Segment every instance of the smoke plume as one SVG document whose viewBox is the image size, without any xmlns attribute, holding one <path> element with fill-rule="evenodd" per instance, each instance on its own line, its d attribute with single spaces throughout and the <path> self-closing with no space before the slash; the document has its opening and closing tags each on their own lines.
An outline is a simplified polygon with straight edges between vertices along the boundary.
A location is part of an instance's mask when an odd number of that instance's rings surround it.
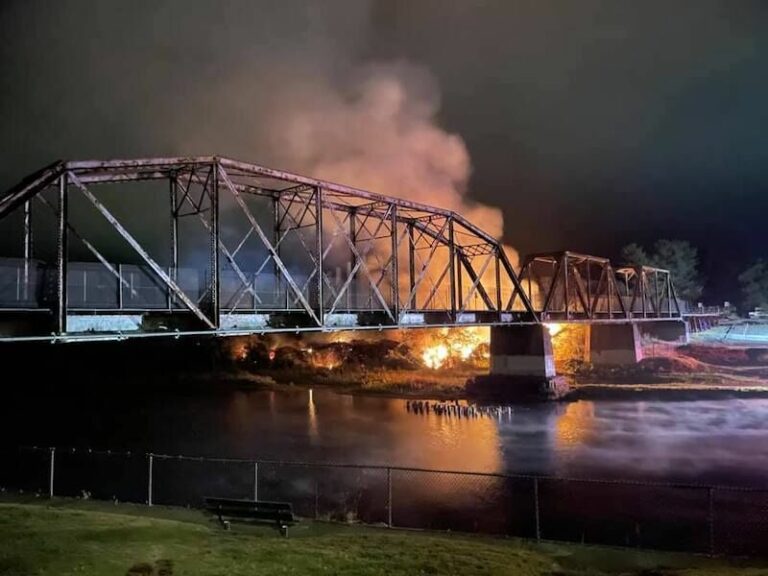
<svg viewBox="0 0 768 576">
<path fill-rule="evenodd" d="M 503 218 L 501 210 L 474 202 L 468 196 L 468 186 L 472 168 L 468 149 L 460 135 L 449 132 L 439 125 L 440 94 L 437 82 L 426 69 L 407 62 L 367 64 L 348 73 L 347 82 L 315 84 L 311 90 L 284 90 L 272 99 L 273 113 L 268 115 L 267 133 L 271 149 L 279 150 L 279 161 L 290 169 L 319 178 L 357 187 L 387 195 L 419 202 L 458 212 L 496 238 L 503 235 Z M 507 250 L 515 264 L 517 259 L 514 251 Z"/>
</svg>

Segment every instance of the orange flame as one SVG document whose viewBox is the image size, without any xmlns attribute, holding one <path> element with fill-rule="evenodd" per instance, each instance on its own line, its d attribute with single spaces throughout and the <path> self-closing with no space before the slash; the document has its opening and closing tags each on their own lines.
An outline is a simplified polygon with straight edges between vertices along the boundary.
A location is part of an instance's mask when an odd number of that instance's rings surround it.
<svg viewBox="0 0 768 576">
<path fill-rule="evenodd" d="M 563 324 L 555 323 L 548 323 L 544 325 L 546 326 L 546 327 L 549 332 L 550 336 L 554 337 L 555 336 L 560 332 L 561 332 L 564 327 L 564 325 Z"/>
<path fill-rule="evenodd" d="M 478 346 L 489 343 L 489 332 L 486 328 L 474 328 L 453 329 L 443 328 L 436 332 L 429 342 L 421 351 L 420 355 L 424 365 L 432 369 L 438 369 L 447 365 L 470 360 L 477 352 Z M 482 355 L 487 358 L 487 353 Z"/>
</svg>

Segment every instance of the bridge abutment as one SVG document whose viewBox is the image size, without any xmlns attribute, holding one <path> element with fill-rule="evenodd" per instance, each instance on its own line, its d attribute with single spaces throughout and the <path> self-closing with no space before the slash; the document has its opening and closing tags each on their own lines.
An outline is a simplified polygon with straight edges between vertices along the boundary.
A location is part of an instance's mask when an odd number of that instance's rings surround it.
<svg viewBox="0 0 768 576">
<path fill-rule="evenodd" d="M 624 324 L 593 324 L 590 328 L 589 360 L 593 365 L 625 365 L 638 363 L 643 357 L 640 329 L 637 323 L 626 323 Z"/>
<path fill-rule="evenodd" d="M 683 320 L 676 321 L 667 320 L 655 322 L 646 322 L 642 323 L 641 328 L 642 335 L 650 337 L 660 341 L 684 344 L 689 343 L 689 325 Z"/>
</svg>

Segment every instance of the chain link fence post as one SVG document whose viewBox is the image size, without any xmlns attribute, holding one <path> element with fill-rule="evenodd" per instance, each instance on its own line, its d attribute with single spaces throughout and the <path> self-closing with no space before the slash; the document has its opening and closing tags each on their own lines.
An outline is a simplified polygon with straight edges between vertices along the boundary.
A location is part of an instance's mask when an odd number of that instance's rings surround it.
<svg viewBox="0 0 768 576">
<path fill-rule="evenodd" d="M 316 475 L 314 481 L 314 518 L 316 521 L 319 517 L 319 482 Z"/>
<path fill-rule="evenodd" d="M 148 506 L 153 506 L 153 454 L 149 452 L 148 457 L 148 497 L 147 502 Z"/>
<path fill-rule="evenodd" d="M 55 462 L 55 447 L 51 447 L 49 450 L 50 454 L 49 465 L 49 498 L 53 499 L 54 493 L 54 484 Z"/>
<path fill-rule="evenodd" d="M 253 497 L 254 501 L 258 501 L 258 462 L 254 462 L 254 466 L 253 473 L 254 473 L 253 480 Z"/>
<path fill-rule="evenodd" d="M 535 530 L 536 540 L 541 541 L 540 511 L 539 502 L 539 487 L 538 478 L 534 478 L 533 481 L 534 506 L 535 522 Z"/>
<path fill-rule="evenodd" d="M 393 515 L 392 505 L 393 501 L 392 496 L 392 470 L 389 466 L 387 469 L 387 485 L 388 493 L 387 500 L 388 520 L 387 525 L 391 528 L 394 526 L 392 521 Z"/>
</svg>

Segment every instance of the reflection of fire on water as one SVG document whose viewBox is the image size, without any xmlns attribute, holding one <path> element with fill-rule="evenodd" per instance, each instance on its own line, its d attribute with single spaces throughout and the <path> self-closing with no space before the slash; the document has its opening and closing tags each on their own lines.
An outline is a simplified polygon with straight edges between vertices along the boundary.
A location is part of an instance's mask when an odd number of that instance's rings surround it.
<svg viewBox="0 0 768 576">
<path fill-rule="evenodd" d="M 421 351 L 420 356 L 425 366 L 432 369 L 438 369 L 442 367 L 447 367 L 456 363 L 489 358 L 489 346 L 490 334 L 488 328 L 473 327 L 469 328 L 453 329 L 443 328 L 430 334 Z"/>
</svg>

